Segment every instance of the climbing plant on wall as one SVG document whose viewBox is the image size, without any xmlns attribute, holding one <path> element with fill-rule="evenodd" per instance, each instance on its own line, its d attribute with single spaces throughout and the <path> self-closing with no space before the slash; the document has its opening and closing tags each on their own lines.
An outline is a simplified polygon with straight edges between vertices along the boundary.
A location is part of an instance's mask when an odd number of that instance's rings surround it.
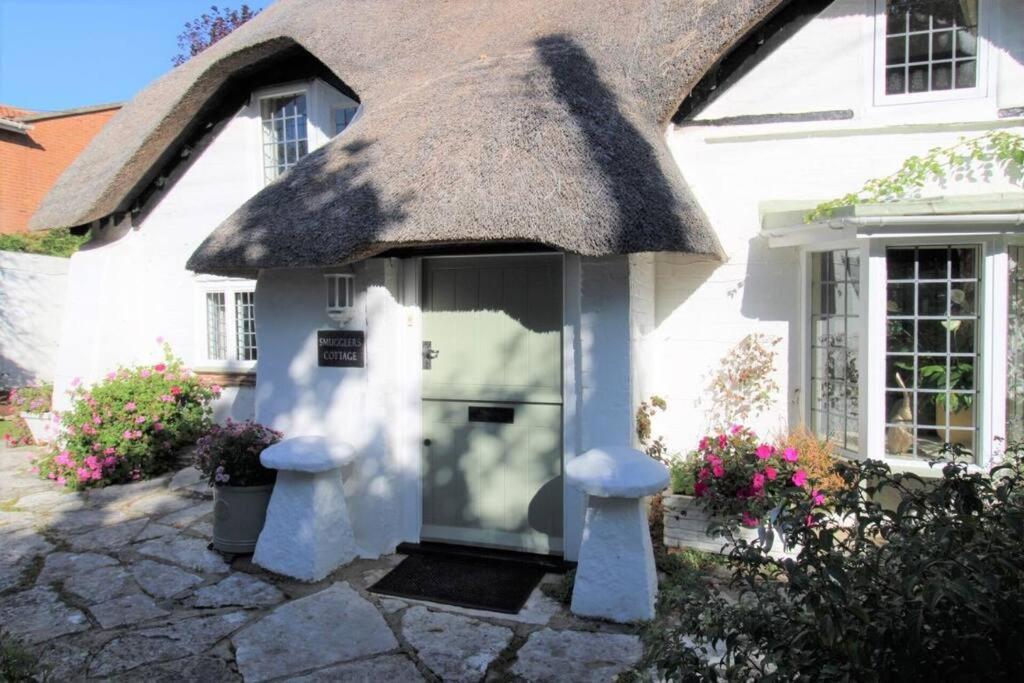
<svg viewBox="0 0 1024 683">
<path fill-rule="evenodd" d="M 1006 173 L 1015 172 L 1019 175 L 1024 167 L 1024 136 L 1008 131 L 992 131 L 974 138 L 962 138 L 954 145 L 947 147 L 935 147 L 923 156 L 910 156 L 895 173 L 885 177 L 868 180 L 860 190 L 820 204 L 805 216 L 806 222 L 829 219 L 840 208 L 859 204 L 892 202 L 906 197 L 912 192 L 923 187 L 928 183 L 946 180 L 951 177 L 955 179 L 970 179 L 978 176 L 989 177 L 996 168 Z"/>
</svg>

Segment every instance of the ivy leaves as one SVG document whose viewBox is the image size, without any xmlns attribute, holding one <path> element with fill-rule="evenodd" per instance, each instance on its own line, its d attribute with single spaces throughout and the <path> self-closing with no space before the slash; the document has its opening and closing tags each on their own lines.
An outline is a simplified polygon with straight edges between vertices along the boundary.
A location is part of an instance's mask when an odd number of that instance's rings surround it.
<svg viewBox="0 0 1024 683">
<path fill-rule="evenodd" d="M 928 182 L 946 180 L 951 174 L 955 178 L 965 178 L 973 176 L 975 163 L 979 163 L 1000 168 L 1005 172 L 1011 167 L 1024 168 L 1024 136 L 1007 131 L 990 131 L 984 135 L 971 139 L 963 138 L 955 145 L 948 147 L 935 147 L 923 156 L 911 156 L 905 161 L 900 169 L 890 176 L 868 180 L 860 190 L 820 204 L 805 216 L 806 223 L 829 219 L 841 208 L 860 204 L 893 202 L 905 197 L 914 190 L 924 187 Z"/>
</svg>

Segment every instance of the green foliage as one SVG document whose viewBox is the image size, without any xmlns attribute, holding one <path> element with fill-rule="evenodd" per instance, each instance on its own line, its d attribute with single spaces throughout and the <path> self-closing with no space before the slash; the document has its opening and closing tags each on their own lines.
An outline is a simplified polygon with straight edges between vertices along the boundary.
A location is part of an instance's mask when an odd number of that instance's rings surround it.
<svg viewBox="0 0 1024 683">
<path fill-rule="evenodd" d="M 670 464 L 672 460 L 662 436 L 653 437 L 653 419 L 658 413 L 667 410 L 667 402 L 659 396 L 652 396 L 649 401 L 641 402 L 635 417 L 635 427 L 637 438 L 642 450 L 652 458 L 665 464 Z"/>
<path fill-rule="evenodd" d="M 45 672 L 41 671 L 36 657 L 31 654 L 22 646 L 0 630 L 0 683 L 34 683 L 45 678 Z"/>
<path fill-rule="evenodd" d="M 169 345 L 163 344 L 165 362 L 150 366 L 122 368 L 108 374 L 103 381 L 87 389 L 75 380 L 71 393 L 75 401 L 70 409 L 59 416 L 61 427 L 60 445 L 56 451 L 40 459 L 37 464 L 42 475 L 75 489 L 126 482 L 156 476 L 172 469 L 177 463 L 177 450 L 193 443 L 210 427 L 211 401 L 220 387 L 207 387 L 172 354 Z"/>
<path fill-rule="evenodd" d="M 747 336 L 724 356 L 711 378 L 707 391 L 710 403 L 708 414 L 711 430 L 724 431 L 734 425 L 745 423 L 771 406 L 780 389 L 775 379 L 774 363 L 777 353 L 776 347 L 783 340 L 779 337 L 756 333 Z"/>
<path fill-rule="evenodd" d="M 949 446 L 939 479 L 927 480 L 911 474 L 894 474 L 886 464 L 872 460 L 847 464 L 843 474 L 850 484 L 835 495 L 829 514 L 806 503 L 790 511 L 785 521 L 792 539 L 802 547 L 797 559 L 773 559 L 757 544 L 738 538 L 728 560 L 733 577 L 729 596 L 713 585 L 666 586 L 660 595 L 658 618 L 644 629 L 645 657 L 639 669 L 654 668 L 660 680 L 940 681 L 1020 680 L 1024 673 L 1024 570 L 1024 443 L 1009 447 L 1006 460 L 985 474 L 970 470 L 959 447 Z"/>
<path fill-rule="evenodd" d="M 17 447 L 27 445 L 31 445 L 33 441 L 30 430 L 24 420 L 20 415 L 15 414 L 4 419 L 0 419 L 0 437 L 8 447 Z"/>
<path fill-rule="evenodd" d="M 0 251 L 10 251 L 70 258 L 83 245 L 88 241 L 88 235 L 77 236 L 72 234 L 69 229 L 55 229 L 37 233 L 26 233 L 0 234 Z"/>
<path fill-rule="evenodd" d="M 282 434 L 265 426 L 249 421 L 239 423 L 229 419 L 224 426 L 214 425 L 197 443 L 196 464 L 207 478 L 211 486 L 229 485 L 234 486 L 258 486 L 275 482 L 276 470 L 264 468 L 260 461 L 260 454 L 269 446 L 281 440 Z"/>
<path fill-rule="evenodd" d="M 17 388 L 10 391 L 8 400 L 19 412 L 44 413 L 51 411 L 53 384 L 42 384 L 34 386 L 29 386 Z"/>
<path fill-rule="evenodd" d="M 696 481 L 696 471 L 691 461 L 675 460 L 670 467 L 670 487 L 673 494 L 682 495 L 693 495 Z"/>
<path fill-rule="evenodd" d="M 859 191 L 820 204 L 805 217 L 806 223 L 831 218 L 837 209 L 859 204 L 892 202 L 906 197 L 910 192 L 922 188 L 929 182 L 946 180 L 951 175 L 956 179 L 974 177 L 976 163 L 999 167 L 1005 172 L 1012 167 L 1024 168 L 1024 136 L 1008 131 L 992 131 L 975 138 L 962 138 L 954 145 L 947 147 L 935 147 L 923 156 L 910 156 L 898 171 L 887 177 L 868 180 Z"/>
</svg>

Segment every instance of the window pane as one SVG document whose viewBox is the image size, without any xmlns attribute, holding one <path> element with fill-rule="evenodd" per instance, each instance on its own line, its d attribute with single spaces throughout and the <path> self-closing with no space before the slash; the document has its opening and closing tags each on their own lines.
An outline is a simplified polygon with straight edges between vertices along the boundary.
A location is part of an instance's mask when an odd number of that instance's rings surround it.
<svg viewBox="0 0 1024 683">
<path fill-rule="evenodd" d="M 264 155 L 264 174 L 267 181 L 272 180 L 297 163 L 308 151 L 306 142 L 307 136 L 306 101 L 304 93 L 276 98 L 262 99 L 261 108 L 263 122 L 264 146 L 269 147 L 270 153 Z"/>
<path fill-rule="evenodd" d="M 957 443 L 973 454 L 976 440 L 974 412 L 978 357 L 975 336 L 979 321 L 977 299 L 979 288 L 975 275 L 978 252 L 976 247 L 889 249 L 886 257 L 895 261 L 889 265 L 886 378 L 887 395 L 886 416 L 886 448 L 890 455 L 909 456 L 938 455 L 946 442 Z M 918 273 L 915 281 L 907 283 L 904 276 L 908 272 Z M 917 303 L 916 311 L 907 311 L 907 300 Z"/>
<path fill-rule="evenodd" d="M 236 360 L 257 360 L 257 350 L 255 332 L 254 292 L 236 292 L 234 296 L 235 315 L 236 351 Z"/>
<path fill-rule="evenodd" d="M 859 313 L 858 306 L 849 304 L 850 292 L 859 291 L 859 258 L 856 252 L 841 250 L 811 255 L 812 291 L 817 299 L 810 323 L 811 367 L 812 380 L 810 407 L 811 428 L 821 437 L 830 439 L 839 446 L 848 449 L 855 449 L 857 445 L 858 378 L 857 355 Z"/>
<path fill-rule="evenodd" d="M 207 359 L 212 360 L 224 360 L 227 356 L 225 301 L 225 296 L 224 292 L 214 293 L 206 293 Z"/>
<path fill-rule="evenodd" d="M 1007 358 L 1008 362 L 1008 390 L 1006 402 L 1007 425 L 1006 430 L 1007 440 L 1011 443 L 1024 441 L 1024 246 L 1014 246 L 1009 249 L 1009 294 L 1008 309 L 1009 313 Z"/>
<path fill-rule="evenodd" d="M 889 0 L 887 8 L 885 54 L 887 94 L 915 93 L 973 87 L 976 83 L 978 0 Z M 897 68 L 906 64 L 907 69 Z"/>
</svg>

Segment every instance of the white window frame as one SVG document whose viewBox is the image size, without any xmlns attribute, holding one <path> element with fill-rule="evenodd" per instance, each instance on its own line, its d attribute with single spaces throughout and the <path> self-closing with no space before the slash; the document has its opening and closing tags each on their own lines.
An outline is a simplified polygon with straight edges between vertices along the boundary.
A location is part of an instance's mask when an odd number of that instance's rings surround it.
<svg viewBox="0 0 1024 683">
<path fill-rule="evenodd" d="M 988 97 L 990 77 L 990 45 L 987 37 L 991 34 L 989 15 L 993 14 L 993 8 L 989 6 L 988 0 L 978 0 L 978 49 L 975 87 L 969 88 L 888 95 L 885 91 L 886 77 L 886 40 L 887 36 L 886 11 L 888 0 L 868 0 L 874 3 L 874 51 L 873 88 L 874 106 L 884 106 L 980 99 Z"/>
<path fill-rule="evenodd" d="M 886 252 L 890 247 L 976 245 L 979 249 L 981 287 L 977 296 L 980 324 L 976 348 L 980 361 L 976 376 L 977 408 L 977 452 L 972 470 L 988 470 L 1006 434 L 1008 287 L 1008 248 L 1010 244 L 1024 246 L 1024 235 L 951 227 L 947 229 L 904 231 L 899 235 L 876 235 L 852 237 L 848 231 L 830 239 L 811 239 L 798 245 L 802 254 L 800 261 L 802 271 L 800 333 L 801 417 L 809 425 L 811 416 L 811 290 L 812 284 L 811 253 L 844 250 L 861 250 L 861 295 L 860 299 L 861 335 L 859 349 L 860 435 L 858 452 L 839 449 L 841 455 L 852 458 L 869 458 L 880 460 L 901 471 L 913 471 L 926 476 L 937 476 L 939 472 L 920 457 L 890 456 L 885 450 L 886 406 L 885 402 L 887 275 Z"/>
<path fill-rule="evenodd" d="M 344 326 L 351 322 L 355 314 L 356 288 L 356 282 L 354 273 L 324 273 L 325 291 L 325 309 L 328 317 L 338 324 Z"/>
<path fill-rule="evenodd" d="M 287 84 L 280 86 L 260 91 L 255 98 L 255 116 L 257 124 L 258 144 L 258 171 L 261 181 L 259 186 L 264 187 L 284 174 L 280 173 L 273 178 L 268 178 L 265 163 L 264 148 L 265 142 L 263 125 L 263 103 L 268 100 L 303 95 L 306 100 L 306 135 L 307 149 L 306 156 L 313 152 L 320 144 L 314 133 L 316 126 L 311 124 L 314 117 L 314 107 L 316 103 L 314 97 L 315 88 L 306 85 Z"/>
<path fill-rule="evenodd" d="M 195 292 L 196 310 L 195 325 L 196 371 L 252 372 L 256 369 L 258 360 L 240 360 L 233 358 L 237 353 L 237 341 L 235 303 L 235 295 L 239 293 L 255 293 L 256 283 L 252 280 L 208 277 L 196 281 Z M 228 358 L 224 359 L 211 359 L 208 355 L 207 322 L 206 300 L 209 293 L 223 293 L 225 297 L 225 342 Z"/>
</svg>

